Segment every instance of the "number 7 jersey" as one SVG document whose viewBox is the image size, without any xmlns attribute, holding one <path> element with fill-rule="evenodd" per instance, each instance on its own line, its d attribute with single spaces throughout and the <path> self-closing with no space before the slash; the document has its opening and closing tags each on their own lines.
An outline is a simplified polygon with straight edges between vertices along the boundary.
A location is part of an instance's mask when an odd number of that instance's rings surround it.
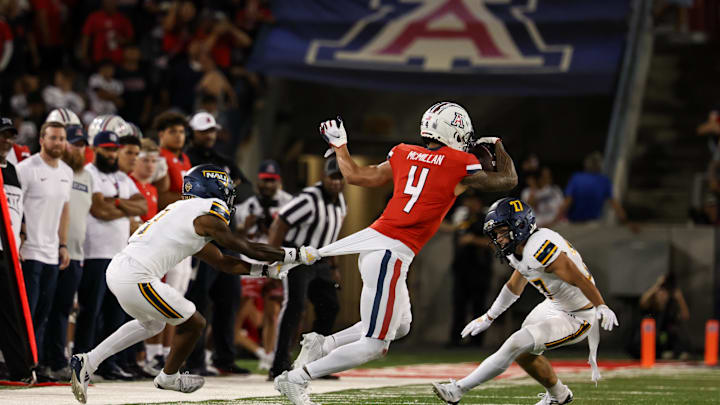
<svg viewBox="0 0 720 405">
<path fill-rule="evenodd" d="M 474 155 L 444 146 L 436 149 L 432 149 L 415 145 L 399 144 L 392 149 L 388 155 L 388 161 L 392 167 L 394 187 L 393 194 L 382 215 L 372 224 L 371 228 L 391 238 L 399 240 L 405 244 L 417 254 L 437 230 L 456 198 L 455 189 L 463 178 L 482 169 L 481 165 Z"/>
</svg>

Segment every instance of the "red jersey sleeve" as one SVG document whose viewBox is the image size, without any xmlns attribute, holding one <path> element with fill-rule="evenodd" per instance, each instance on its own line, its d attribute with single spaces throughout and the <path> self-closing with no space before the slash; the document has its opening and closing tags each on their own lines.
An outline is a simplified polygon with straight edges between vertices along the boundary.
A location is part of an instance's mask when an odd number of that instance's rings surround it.
<svg viewBox="0 0 720 405">
<path fill-rule="evenodd" d="M 468 153 L 467 152 L 466 163 L 465 161 L 467 175 L 471 175 L 479 171 L 483 170 L 482 166 L 476 156 L 472 154 Z"/>
</svg>

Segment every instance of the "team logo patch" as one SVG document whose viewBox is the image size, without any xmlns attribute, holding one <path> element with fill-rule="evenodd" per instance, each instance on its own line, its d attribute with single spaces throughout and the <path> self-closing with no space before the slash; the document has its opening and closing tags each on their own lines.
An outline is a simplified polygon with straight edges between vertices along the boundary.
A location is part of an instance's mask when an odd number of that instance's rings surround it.
<svg viewBox="0 0 720 405">
<path fill-rule="evenodd" d="M 190 182 L 186 182 L 184 185 L 184 190 L 185 192 L 189 192 L 191 191 L 193 187 L 191 183 Z"/>
<path fill-rule="evenodd" d="M 455 112 L 455 116 L 451 123 L 452 126 L 455 126 L 459 128 L 464 129 L 464 119 L 463 115 L 457 112 Z"/>
<path fill-rule="evenodd" d="M 542 32 L 533 20 L 539 6 L 537 0 L 370 0 L 367 15 L 360 19 L 336 40 L 319 39 L 312 41 L 305 56 L 306 63 L 312 65 L 385 70 L 389 69 L 416 72 L 486 73 L 495 74 L 534 73 L 561 73 L 569 70 L 573 54 L 572 45 L 546 43 Z"/>
<path fill-rule="evenodd" d="M 229 183 L 229 179 L 227 173 L 218 171 L 207 170 L 203 170 L 202 173 L 205 178 L 212 179 L 216 179 L 221 182 L 226 187 Z"/>
</svg>

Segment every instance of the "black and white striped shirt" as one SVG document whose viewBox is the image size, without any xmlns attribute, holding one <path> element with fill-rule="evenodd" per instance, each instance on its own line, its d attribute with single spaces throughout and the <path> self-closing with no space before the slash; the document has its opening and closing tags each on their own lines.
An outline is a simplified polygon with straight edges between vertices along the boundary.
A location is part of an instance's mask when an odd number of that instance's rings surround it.
<svg viewBox="0 0 720 405">
<path fill-rule="evenodd" d="M 285 237 L 284 245 L 293 247 L 310 246 L 321 248 L 337 240 L 347 211 L 344 195 L 340 193 L 336 202 L 332 202 L 330 196 L 326 194 L 322 187 L 322 183 L 318 182 L 314 185 L 304 189 L 293 199 L 280 209 L 279 216 L 291 226 Z"/>
</svg>

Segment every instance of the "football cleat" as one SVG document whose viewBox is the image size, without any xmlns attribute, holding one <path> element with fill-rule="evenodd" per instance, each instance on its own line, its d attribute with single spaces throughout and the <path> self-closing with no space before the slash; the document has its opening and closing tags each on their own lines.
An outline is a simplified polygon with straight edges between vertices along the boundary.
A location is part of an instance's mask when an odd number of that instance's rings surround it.
<svg viewBox="0 0 720 405">
<path fill-rule="evenodd" d="M 459 386 L 457 385 L 456 380 L 450 379 L 449 383 L 442 384 L 440 383 L 432 383 L 433 390 L 437 396 L 448 404 L 454 405 L 459 403 L 462 397 L 463 393 Z"/>
<path fill-rule="evenodd" d="M 155 387 L 159 389 L 172 390 L 184 393 L 191 393 L 198 390 L 203 386 L 205 381 L 203 377 L 198 375 L 191 374 L 187 373 L 180 374 L 172 381 L 168 381 L 162 378 L 162 374 L 155 377 L 154 382 Z"/>
<path fill-rule="evenodd" d="M 276 390 L 289 399 L 292 404 L 297 405 L 319 405 L 309 399 L 307 392 L 308 383 L 300 384 L 289 381 L 288 375 L 288 371 L 284 371 L 281 375 L 277 376 L 274 380 L 274 386 Z"/>
<path fill-rule="evenodd" d="M 293 369 L 303 368 L 307 364 L 323 357 L 323 350 L 322 350 L 325 337 L 315 332 L 311 332 L 303 335 L 303 338 L 301 342 L 301 351 L 293 364 Z"/>
<path fill-rule="evenodd" d="M 574 398 L 571 390 L 566 387 L 568 391 L 567 397 L 562 401 L 557 398 L 553 396 L 548 392 L 544 393 L 539 393 L 538 396 L 542 399 L 534 405 L 559 405 L 568 404 L 572 402 Z"/>
<path fill-rule="evenodd" d="M 87 390 L 91 375 L 88 364 L 88 358 L 87 354 L 76 354 L 71 357 L 70 364 L 71 374 L 70 378 L 72 391 L 76 399 L 83 404 L 87 402 Z"/>
</svg>

